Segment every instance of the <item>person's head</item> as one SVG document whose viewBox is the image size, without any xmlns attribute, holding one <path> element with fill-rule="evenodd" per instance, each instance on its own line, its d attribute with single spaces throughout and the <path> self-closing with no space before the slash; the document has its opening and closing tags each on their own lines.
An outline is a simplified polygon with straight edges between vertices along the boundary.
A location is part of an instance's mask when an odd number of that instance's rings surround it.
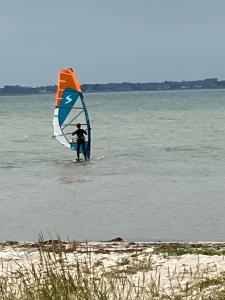
<svg viewBox="0 0 225 300">
<path fill-rule="evenodd" d="M 79 123 L 77 123 L 76 126 L 78 129 L 81 128 L 81 124 Z"/>
</svg>

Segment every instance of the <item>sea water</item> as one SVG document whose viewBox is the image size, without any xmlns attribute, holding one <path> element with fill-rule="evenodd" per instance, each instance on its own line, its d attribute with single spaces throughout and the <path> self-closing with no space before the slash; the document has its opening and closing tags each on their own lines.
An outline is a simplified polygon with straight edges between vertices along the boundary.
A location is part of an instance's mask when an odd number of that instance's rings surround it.
<svg viewBox="0 0 225 300">
<path fill-rule="evenodd" d="M 52 136 L 53 132 L 52 125 L 55 95 L 11 96 L 0 97 L 0 139 L 1 143 L 0 168 L 0 240 L 36 240 L 41 232 L 47 238 L 59 236 L 63 239 L 80 240 L 107 240 L 119 236 L 131 241 L 214 240 L 225 240 L 225 90 L 204 90 L 198 91 L 141 92 L 84 94 L 89 111 L 92 129 L 92 159 L 86 163 L 75 163 L 76 153 L 59 144 Z"/>
</svg>

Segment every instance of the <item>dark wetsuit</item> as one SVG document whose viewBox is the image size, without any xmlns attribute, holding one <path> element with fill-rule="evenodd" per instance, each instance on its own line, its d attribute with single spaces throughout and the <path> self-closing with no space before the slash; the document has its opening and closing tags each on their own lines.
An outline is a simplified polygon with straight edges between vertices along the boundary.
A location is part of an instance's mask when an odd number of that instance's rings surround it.
<svg viewBox="0 0 225 300">
<path fill-rule="evenodd" d="M 72 135 L 77 135 L 77 158 L 79 161 L 80 157 L 80 146 L 82 146 L 82 148 L 85 159 L 86 160 L 85 142 L 85 140 L 84 134 L 87 135 L 87 132 L 83 129 L 80 128 L 78 129 L 74 132 L 73 131 Z"/>
</svg>

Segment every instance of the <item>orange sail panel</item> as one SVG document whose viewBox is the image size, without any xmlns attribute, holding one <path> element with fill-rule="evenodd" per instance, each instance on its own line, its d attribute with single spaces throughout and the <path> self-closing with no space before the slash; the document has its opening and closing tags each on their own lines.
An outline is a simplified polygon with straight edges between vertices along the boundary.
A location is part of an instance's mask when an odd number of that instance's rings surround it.
<svg viewBox="0 0 225 300">
<path fill-rule="evenodd" d="M 82 92 L 81 89 L 80 85 L 78 81 L 77 77 L 71 68 L 67 68 L 60 71 L 59 76 L 57 90 L 56 96 L 55 107 L 59 107 L 60 103 L 61 102 L 63 93 L 66 88 L 71 88 L 78 92 Z"/>
</svg>

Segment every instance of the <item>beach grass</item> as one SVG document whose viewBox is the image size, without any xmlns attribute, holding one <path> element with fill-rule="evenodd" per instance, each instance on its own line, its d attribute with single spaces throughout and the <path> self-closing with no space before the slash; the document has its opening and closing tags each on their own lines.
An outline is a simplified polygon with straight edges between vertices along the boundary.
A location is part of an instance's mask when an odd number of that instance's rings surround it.
<svg viewBox="0 0 225 300">
<path fill-rule="evenodd" d="M 87 243 L 80 247 L 79 243 L 75 243 L 64 244 L 60 239 L 47 241 L 40 239 L 35 245 L 38 254 L 35 260 L 32 260 L 28 251 L 22 262 L 20 261 L 14 261 L 12 265 L 10 261 L 1 263 L 0 288 L 0 299 L 6 300 L 87 300 L 97 299 L 102 300 L 162 299 L 172 299 L 176 300 L 183 299 L 213 299 L 220 300 L 225 299 L 225 273 L 217 272 L 216 266 L 214 269 L 214 276 L 209 275 L 209 269 L 201 270 L 200 265 L 194 269 L 186 267 L 182 270 L 168 268 L 166 276 L 167 279 L 166 286 L 163 282 L 160 270 L 160 266 L 156 266 L 152 255 L 178 255 L 180 256 L 189 253 L 204 254 L 204 251 L 190 246 L 176 249 L 167 245 L 167 247 L 156 248 L 150 253 L 139 253 L 137 250 L 122 257 L 118 256 L 114 263 L 109 265 L 105 264 L 107 257 L 107 249 L 102 248 L 98 249 L 98 253 L 103 252 L 101 258 L 95 259 L 92 249 Z M 207 250 L 208 255 L 223 255 L 223 251 L 211 248 Z M 78 246 L 80 255 L 77 254 Z"/>
<path fill-rule="evenodd" d="M 177 247 L 172 246 L 168 244 L 166 245 L 164 245 L 155 249 L 154 248 L 154 253 L 158 253 L 162 254 L 163 253 L 167 255 L 174 256 L 179 256 L 187 254 L 200 255 L 214 256 L 215 255 L 221 255 L 225 256 L 225 249 L 220 247 L 218 248 L 214 246 L 208 247 L 209 246 L 205 247 L 204 246 L 200 247 L 195 245 L 194 246 L 190 244 L 184 245 Z"/>
</svg>

